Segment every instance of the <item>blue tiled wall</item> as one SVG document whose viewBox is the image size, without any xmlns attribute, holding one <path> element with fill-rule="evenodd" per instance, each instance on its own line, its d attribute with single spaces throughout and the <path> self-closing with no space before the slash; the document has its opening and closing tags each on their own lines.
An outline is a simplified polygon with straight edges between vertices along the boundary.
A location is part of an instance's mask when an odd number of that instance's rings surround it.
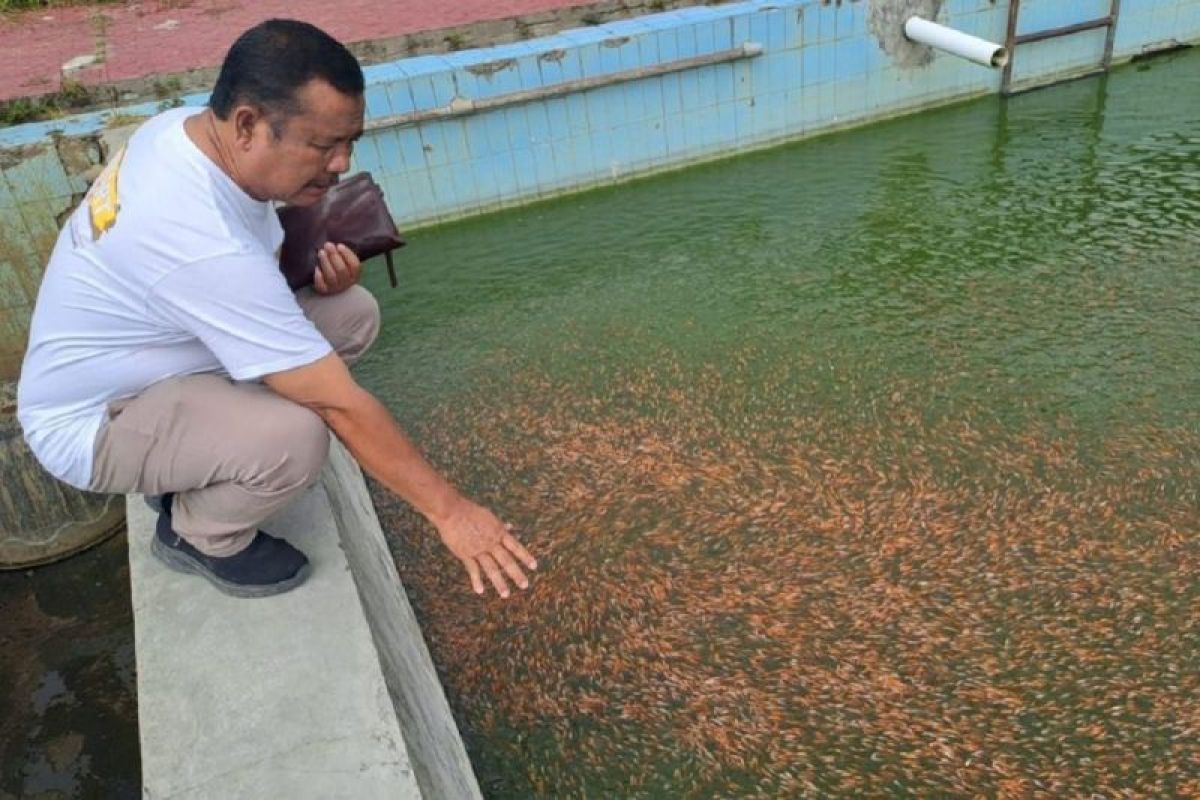
<svg viewBox="0 0 1200 800">
<path fill-rule="evenodd" d="M 727 50 L 751 41 L 765 48 L 760 57 L 660 76 L 470 116 L 379 131 L 369 136 L 358 153 L 358 166 L 376 172 L 405 224 L 442 220 L 865 121 L 999 89 L 1001 74 L 940 53 L 928 67 L 897 67 L 868 29 L 868 2 L 828 3 L 817 0 L 792 0 L 690 8 L 574 31 L 534 41 L 442 56 L 429 56 L 369 69 L 371 118 L 447 106 L 455 97 L 476 100 Z M 1125 0 L 1116 43 L 1116 58 L 1125 58 L 1171 39 L 1189 41 L 1200 38 L 1200 0 Z M 1105 30 L 1095 30 L 1019 48 L 1014 61 L 1014 84 L 1095 68 L 1103 56 Z M 1023 0 L 1019 33 L 1067 25 L 1106 15 L 1111 0 Z M 938 21 L 993 41 L 1004 40 L 1008 3 L 985 0 L 948 0 Z"/>
<path fill-rule="evenodd" d="M 757 0 L 714 7 L 698 6 L 486 49 L 408 59 L 367 68 L 367 120 L 445 107 L 455 100 L 477 100 L 728 50 L 753 41 L 764 48 L 759 56 L 478 113 L 370 132 L 358 145 L 355 167 L 375 173 L 402 225 L 411 227 L 568 191 L 999 90 L 1001 73 L 940 53 L 925 67 L 901 67 L 882 49 L 869 29 L 871 4 L 890 0 Z M 0 149 L 31 148 L 1 162 L 0 205 L 0 329 L 13 342 L 11 327 L 25 325 L 41 265 L 53 241 L 55 218 L 82 188 L 82 179 L 65 173 L 49 136 L 53 130 L 67 136 L 93 134 L 106 126 L 111 112 L 0 130 Z M 1114 43 L 1117 61 L 1169 43 L 1200 40 L 1200 0 L 1124 0 Z M 1106 32 L 1095 30 L 1016 48 L 1013 75 L 1017 84 L 1095 68 L 1102 58 Z M 946 0 L 937 21 L 995 42 L 1004 40 L 1008 8 L 1006 0 Z M 1107 14 L 1110 0 L 1022 0 L 1019 33 L 1072 24 Z M 157 109 L 150 103 L 121 113 L 149 115 Z M 207 97 L 196 94 L 185 101 L 199 106 Z"/>
</svg>

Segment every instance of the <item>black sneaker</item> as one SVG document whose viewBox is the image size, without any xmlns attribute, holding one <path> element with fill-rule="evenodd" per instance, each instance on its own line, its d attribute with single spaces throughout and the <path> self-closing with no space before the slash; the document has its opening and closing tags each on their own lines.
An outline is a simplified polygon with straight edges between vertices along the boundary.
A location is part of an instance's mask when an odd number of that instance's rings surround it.
<svg viewBox="0 0 1200 800">
<path fill-rule="evenodd" d="M 171 521 L 172 493 L 161 497 L 162 504 L 151 549 L 152 554 L 174 571 L 201 575 L 222 592 L 240 598 L 263 597 L 283 593 L 303 583 L 311 570 L 307 557 L 287 542 L 259 531 L 245 549 L 231 556 L 221 557 L 204 555 L 172 530 Z"/>
</svg>

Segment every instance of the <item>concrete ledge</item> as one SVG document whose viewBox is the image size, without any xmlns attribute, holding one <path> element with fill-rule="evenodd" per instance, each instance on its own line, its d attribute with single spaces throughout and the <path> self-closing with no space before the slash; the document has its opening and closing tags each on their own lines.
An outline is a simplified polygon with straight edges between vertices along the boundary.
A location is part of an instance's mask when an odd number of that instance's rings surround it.
<svg viewBox="0 0 1200 800">
<path fill-rule="evenodd" d="M 304 587 L 277 597 L 243 601 L 221 595 L 200 578 L 169 572 L 149 555 L 154 516 L 137 495 L 127 499 L 144 795 L 149 798 L 408 798 L 479 797 L 478 789 L 421 636 L 402 591 L 359 472 L 345 451 L 336 443 L 321 482 L 285 512 L 263 526 L 305 550 L 315 567 Z"/>
<path fill-rule="evenodd" d="M 337 521 L 342 548 L 359 590 L 362 605 L 381 660 L 382 670 L 419 785 L 428 800 L 471 800 L 482 797 L 464 746 L 418 624 L 400 580 L 360 470 L 346 449 L 334 438 L 323 478 L 332 513 Z"/>
</svg>

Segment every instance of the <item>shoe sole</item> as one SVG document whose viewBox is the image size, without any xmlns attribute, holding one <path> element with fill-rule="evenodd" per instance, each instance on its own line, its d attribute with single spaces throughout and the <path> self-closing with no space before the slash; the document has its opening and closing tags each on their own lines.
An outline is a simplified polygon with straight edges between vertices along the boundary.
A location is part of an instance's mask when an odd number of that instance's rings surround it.
<svg viewBox="0 0 1200 800">
<path fill-rule="evenodd" d="M 163 544 L 156 535 L 152 540 L 151 552 L 158 560 L 173 571 L 184 574 L 194 574 L 203 577 L 222 593 L 239 598 L 258 598 L 276 595 L 290 591 L 304 582 L 311 571 L 311 564 L 307 563 L 292 577 L 276 583 L 265 585 L 251 585 L 237 584 L 223 579 L 201 564 Z"/>
</svg>

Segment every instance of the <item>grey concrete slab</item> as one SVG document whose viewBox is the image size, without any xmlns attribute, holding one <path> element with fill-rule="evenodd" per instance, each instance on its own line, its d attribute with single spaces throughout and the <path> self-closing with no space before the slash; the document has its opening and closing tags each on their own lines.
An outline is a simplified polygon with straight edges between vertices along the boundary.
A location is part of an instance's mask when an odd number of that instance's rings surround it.
<svg viewBox="0 0 1200 800">
<path fill-rule="evenodd" d="M 417 778 L 426 798 L 441 800 L 473 800 L 482 796 L 414 613 L 408 601 L 358 465 L 338 441 L 334 440 L 323 478 L 345 551 L 382 661 L 383 671 L 401 726 Z"/>
<path fill-rule="evenodd" d="M 139 713 L 144 792 L 147 798 L 422 798 L 356 584 L 339 541 L 325 486 L 320 484 L 263 528 L 289 539 L 308 554 L 315 568 L 307 583 L 292 592 L 270 598 L 243 600 L 221 595 L 201 578 L 176 574 L 161 566 L 148 552 L 155 517 L 138 496 L 128 498 L 129 543 L 136 645 Z"/>
</svg>

